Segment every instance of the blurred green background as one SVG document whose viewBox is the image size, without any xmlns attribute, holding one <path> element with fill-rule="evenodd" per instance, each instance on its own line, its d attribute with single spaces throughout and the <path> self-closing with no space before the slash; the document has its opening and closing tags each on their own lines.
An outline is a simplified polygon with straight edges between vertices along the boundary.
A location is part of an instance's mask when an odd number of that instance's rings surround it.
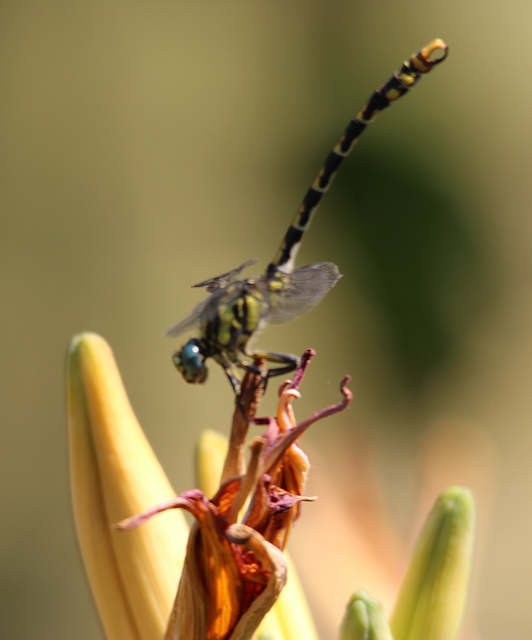
<svg viewBox="0 0 532 640">
<path fill-rule="evenodd" d="M 449 59 L 381 117 L 356 148 L 323 204 L 298 257 L 299 265 L 328 259 L 338 263 L 345 277 L 315 312 L 297 322 L 269 328 L 259 339 L 260 347 L 297 353 L 312 345 L 318 353 L 297 410 L 300 417 L 337 399 L 337 381 L 350 372 L 355 399 L 349 415 L 309 433 L 309 443 L 326 451 L 331 439 L 361 432 L 373 447 L 392 511 L 408 530 L 408 507 L 415 491 L 412 463 L 424 431 L 439 421 L 477 425 L 496 451 L 498 472 L 480 517 L 482 536 L 471 606 L 480 638 L 529 637 L 531 630 L 532 520 L 529 514 L 532 398 L 532 266 L 530 81 L 527 63 L 532 7 L 528 2 L 322 2 L 303 0 L 279 3 L 3 1 L 0 24 L 0 125 L 2 426 L 0 431 L 2 506 L 0 537 L 0 638 L 6 640 L 102 638 L 77 550 L 69 498 L 64 373 L 68 339 L 81 330 L 94 330 L 110 341 L 138 416 L 178 492 L 192 487 L 192 449 L 200 428 L 228 429 L 232 397 L 223 373 L 212 365 L 207 387 L 187 386 L 173 369 L 168 356 L 182 343 L 165 339 L 163 330 L 188 312 L 202 297 L 188 285 L 227 270 L 254 256 L 265 267 L 322 160 L 358 107 L 409 55 L 437 36 L 450 44 Z M 337 637 L 328 619 L 320 621 L 323 640 Z M 314 490 L 319 495 L 319 477 L 335 459 L 318 468 Z M 338 601 L 337 622 L 349 595 Z M 270 396 L 262 411 L 274 407 Z"/>
</svg>

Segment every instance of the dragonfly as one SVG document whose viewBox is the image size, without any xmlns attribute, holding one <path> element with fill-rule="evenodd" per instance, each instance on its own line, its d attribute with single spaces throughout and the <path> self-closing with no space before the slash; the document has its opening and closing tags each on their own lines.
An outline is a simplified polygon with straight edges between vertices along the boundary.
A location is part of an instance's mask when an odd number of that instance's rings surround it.
<svg viewBox="0 0 532 640">
<path fill-rule="evenodd" d="M 337 283 L 341 277 L 338 267 L 332 262 L 322 262 L 295 268 L 295 259 L 302 241 L 319 204 L 333 181 L 340 166 L 367 127 L 386 107 L 409 91 L 423 75 L 430 71 L 447 57 L 448 47 L 441 39 L 435 39 L 410 57 L 386 83 L 374 92 L 348 125 L 337 144 L 329 153 L 316 178 L 308 190 L 275 255 L 262 275 L 241 279 L 241 271 L 257 262 L 252 259 L 232 270 L 194 285 L 197 288 L 204 288 L 210 295 L 198 304 L 190 314 L 167 331 L 167 336 L 176 336 L 192 328 L 197 328 L 196 337 L 190 338 L 172 357 L 172 362 L 188 383 L 205 383 L 208 373 L 206 362 L 210 357 L 222 367 L 237 396 L 239 395 L 242 375 L 248 370 L 260 373 L 257 362 L 266 361 L 265 381 L 272 377 L 289 373 L 298 367 L 299 360 L 295 355 L 250 349 L 249 342 L 267 323 L 282 323 L 300 316 L 314 308 Z"/>
</svg>

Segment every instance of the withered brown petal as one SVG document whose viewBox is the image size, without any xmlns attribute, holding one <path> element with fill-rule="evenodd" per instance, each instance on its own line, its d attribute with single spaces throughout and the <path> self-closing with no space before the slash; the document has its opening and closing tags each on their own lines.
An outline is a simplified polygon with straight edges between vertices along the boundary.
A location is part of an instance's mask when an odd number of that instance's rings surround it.
<svg viewBox="0 0 532 640">
<path fill-rule="evenodd" d="M 253 601 L 248 609 L 240 618 L 237 625 L 227 640 L 249 640 L 265 615 L 274 604 L 286 583 L 287 571 L 287 564 L 286 559 L 282 552 L 273 545 L 268 542 L 257 532 L 243 524 L 235 524 L 228 528 L 227 535 L 233 542 L 244 546 L 252 552 L 262 568 L 262 572 L 267 575 L 268 579 L 265 587 L 260 594 Z"/>
</svg>

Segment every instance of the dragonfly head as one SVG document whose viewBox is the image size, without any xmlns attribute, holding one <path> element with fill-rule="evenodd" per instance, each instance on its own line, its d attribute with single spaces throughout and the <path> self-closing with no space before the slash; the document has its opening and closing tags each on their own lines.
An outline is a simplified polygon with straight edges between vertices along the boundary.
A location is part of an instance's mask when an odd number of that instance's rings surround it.
<svg viewBox="0 0 532 640">
<path fill-rule="evenodd" d="M 186 381 L 190 383 L 203 383 L 207 378 L 208 370 L 205 364 L 205 355 L 202 349 L 200 340 L 195 338 L 189 340 L 181 349 L 172 356 L 173 363 L 183 376 Z"/>
</svg>

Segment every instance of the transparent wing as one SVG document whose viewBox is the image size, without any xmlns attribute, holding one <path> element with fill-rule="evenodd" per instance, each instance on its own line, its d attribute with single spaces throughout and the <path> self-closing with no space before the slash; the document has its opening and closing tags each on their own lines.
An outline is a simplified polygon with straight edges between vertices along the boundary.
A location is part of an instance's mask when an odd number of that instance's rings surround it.
<svg viewBox="0 0 532 640">
<path fill-rule="evenodd" d="M 166 336 L 175 336 L 193 327 L 200 321 L 207 322 L 217 316 L 221 307 L 231 307 L 245 291 L 261 301 L 260 315 L 269 323 L 282 323 L 302 315 L 317 305 L 328 291 L 335 286 L 341 276 L 335 263 L 325 262 L 297 268 L 290 274 L 281 276 L 282 287 L 278 288 L 270 288 L 268 279 L 264 277 L 255 280 L 234 280 L 235 276 L 248 264 L 243 265 L 237 269 L 195 286 L 205 286 L 212 294 L 199 303 L 189 315 L 167 330 Z M 256 294 L 252 293 L 256 286 Z"/>
<path fill-rule="evenodd" d="M 209 297 L 198 304 L 190 314 L 171 327 L 166 332 L 166 336 L 175 336 L 193 327 L 198 321 L 202 313 L 210 299 Z"/>
<path fill-rule="evenodd" d="M 234 281 L 243 269 L 256 263 L 256 259 L 251 259 L 234 269 L 218 276 L 209 279 L 191 286 L 195 288 L 205 287 L 208 292 L 212 294 L 197 305 L 190 314 L 171 327 L 166 332 L 166 336 L 175 336 L 191 328 L 196 325 L 202 316 L 204 320 L 208 320 L 215 316 L 222 297 L 238 296 L 241 290 L 240 283 Z M 235 286 L 231 288 L 231 292 L 225 292 L 226 288 L 232 284 Z"/>
<path fill-rule="evenodd" d="M 208 292 L 212 292 L 217 289 L 225 287 L 232 282 L 235 281 L 240 272 L 249 266 L 256 264 L 257 260 L 255 259 L 250 259 L 238 267 L 232 270 L 194 285 L 192 285 L 192 288 L 196 288 L 205 287 Z"/>
<path fill-rule="evenodd" d="M 270 294 L 271 300 L 271 308 L 267 317 L 268 323 L 281 323 L 303 315 L 317 305 L 328 291 L 333 288 L 342 276 L 334 263 L 324 262 L 304 266 L 296 269 L 290 274 L 286 276 L 286 280 L 278 292 Z"/>
</svg>

